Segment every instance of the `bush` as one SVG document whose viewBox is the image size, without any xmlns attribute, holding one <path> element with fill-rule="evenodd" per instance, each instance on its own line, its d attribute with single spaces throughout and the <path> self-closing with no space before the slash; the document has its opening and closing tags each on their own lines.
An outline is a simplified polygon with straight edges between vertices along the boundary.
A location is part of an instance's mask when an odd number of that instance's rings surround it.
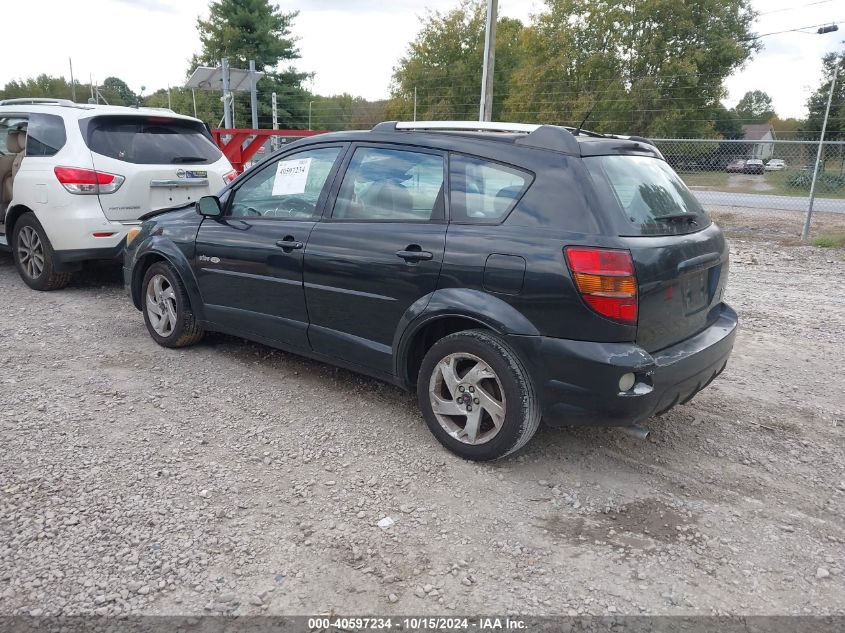
<svg viewBox="0 0 845 633">
<path fill-rule="evenodd" d="M 811 184 L 812 177 L 810 173 L 804 172 L 798 172 L 791 175 L 787 183 L 790 186 L 798 188 L 809 188 Z"/>
</svg>

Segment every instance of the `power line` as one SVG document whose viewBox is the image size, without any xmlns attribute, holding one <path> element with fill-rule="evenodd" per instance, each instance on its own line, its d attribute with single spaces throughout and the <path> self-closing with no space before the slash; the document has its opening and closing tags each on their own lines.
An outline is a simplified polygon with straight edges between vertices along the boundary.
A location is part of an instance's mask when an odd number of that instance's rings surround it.
<svg viewBox="0 0 845 633">
<path fill-rule="evenodd" d="M 773 10 L 759 13 L 758 16 L 762 16 L 789 11 L 806 8 L 817 5 L 831 2 L 833 0 L 817 0 L 817 1 L 795 6 L 778 9 Z"/>
<path fill-rule="evenodd" d="M 759 39 L 763 37 L 794 32 L 803 32 L 808 34 L 812 34 L 805 30 L 815 28 L 841 24 L 845 23 L 845 20 L 842 20 L 834 22 L 829 22 L 808 26 L 785 30 L 752 36 L 739 41 L 749 41 Z"/>
</svg>

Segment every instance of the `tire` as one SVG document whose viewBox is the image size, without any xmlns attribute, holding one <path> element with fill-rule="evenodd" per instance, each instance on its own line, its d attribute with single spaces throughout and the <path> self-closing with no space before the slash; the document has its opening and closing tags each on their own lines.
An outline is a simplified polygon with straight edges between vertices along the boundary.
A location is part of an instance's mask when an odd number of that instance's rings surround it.
<svg viewBox="0 0 845 633">
<path fill-rule="evenodd" d="M 485 330 L 467 330 L 446 336 L 435 343 L 426 354 L 421 365 L 417 386 L 419 406 L 430 430 L 445 447 L 463 458 L 478 461 L 486 461 L 501 458 L 523 447 L 537 431 L 541 417 L 539 404 L 532 381 L 519 356 L 500 336 Z"/>
<path fill-rule="evenodd" d="M 164 347 L 177 348 L 188 346 L 198 342 L 204 337 L 204 331 L 196 320 L 184 285 L 180 277 L 168 262 L 155 262 L 146 272 L 143 279 L 141 293 L 142 311 L 147 329 L 155 342 Z"/>
<path fill-rule="evenodd" d="M 12 248 L 13 258 L 18 272 L 22 279 L 30 288 L 40 291 L 49 291 L 65 288 L 71 279 L 71 273 L 55 272 L 54 261 L 54 251 L 44 230 L 33 213 L 29 212 L 22 215 L 15 223 L 12 236 Z"/>
</svg>

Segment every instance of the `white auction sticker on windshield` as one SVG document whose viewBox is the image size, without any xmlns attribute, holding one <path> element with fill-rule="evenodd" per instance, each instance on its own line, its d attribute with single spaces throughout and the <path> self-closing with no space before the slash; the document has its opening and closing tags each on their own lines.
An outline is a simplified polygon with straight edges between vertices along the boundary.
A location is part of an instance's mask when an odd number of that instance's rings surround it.
<svg viewBox="0 0 845 633">
<path fill-rule="evenodd" d="M 311 163 L 311 158 L 282 161 L 278 164 L 272 191 L 272 196 L 278 196 L 294 194 L 301 194 L 305 192 L 309 172 Z"/>
</svg>

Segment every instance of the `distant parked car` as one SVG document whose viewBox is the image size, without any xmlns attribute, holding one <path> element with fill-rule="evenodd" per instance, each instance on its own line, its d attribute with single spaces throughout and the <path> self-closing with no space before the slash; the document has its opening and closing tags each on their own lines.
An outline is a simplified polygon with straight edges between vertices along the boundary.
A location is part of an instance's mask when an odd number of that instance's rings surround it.
<svg viewBox="0 0 845 633">
<path fill-rule="evenodd" d="M 750 174 L 763 174 L 765 169 L 763 161 L 760 159 L 750 159 L 745 161 L 745 165 L 743 169 L 743 173 Z"/>
<path fill-rule="evenodd" d="M 726 168 L 726 171 L 730 173 L 741 173 L 744 171 L 746 162 L 744 159 L 737 159 L 729 163 Z"/>
<path fill-rule="evenodd" d="M 767 162 L 765 166 L 765 171 L 780 171 L 788 167 L 784 160 L 780 159 L 772 159 Z"/>
</svg>

